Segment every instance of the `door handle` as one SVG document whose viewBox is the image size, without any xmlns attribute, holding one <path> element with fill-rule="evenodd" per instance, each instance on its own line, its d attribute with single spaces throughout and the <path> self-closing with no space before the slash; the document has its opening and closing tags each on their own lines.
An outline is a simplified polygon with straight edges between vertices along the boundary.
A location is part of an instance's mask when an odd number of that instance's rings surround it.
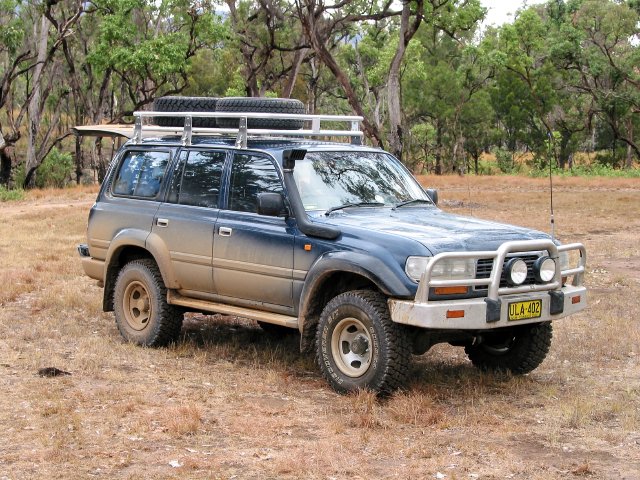
<svg viewBox="0 0 640 480">
<path fill-rule="evenodd" d="M 169 224 L 169 220 L 164 218 L 157 218 L 156 222 L 157 226 L 162 227 L 167 227 Z"/>
<path fill-rule="evenodd" d="M 219 235 L 222 236 L 231 236 L 232 232 L 232 228 L 226 227 L 220 227 L 219 230 Z"/>
</svg>

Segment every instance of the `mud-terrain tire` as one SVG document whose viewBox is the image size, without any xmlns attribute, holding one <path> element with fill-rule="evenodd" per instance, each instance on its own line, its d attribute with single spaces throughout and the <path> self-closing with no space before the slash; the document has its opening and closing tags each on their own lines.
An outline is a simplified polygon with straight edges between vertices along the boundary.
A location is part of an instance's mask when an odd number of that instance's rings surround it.
<svg viewBox="0 0 640 480">
<path fill-rule="evenodd" d="M 140 345 L 154 347 L 165 346 L 177 340 L 181 329 L 183 318 L 183 313 L 180 309 L 168 304 L 166 300 L 167 294 L 160 272 L 155 262 L 150 259 L 138 259 L 128 263 L 119 271 L 114 290 L 114 310 L 116 323 L 121 334 L 127 341 Z"/>
<path fill-rule="evenodd" d="M 355 290 L 338 295 L 329 302 L 321 313 L 316 336 L 316 351 L 317 361 L 324 376 L 335 390 L 342 394 L 361 389 L 368 389 L 384 395 L 392 392 L 405 384 L 411 359 L 411 345 L 403 328 L 399 325 L 392 322 L 385 297 L 378 292 L 366 290 Z"/>
<path fill-rule="evenodd" d="M 215 112 L 218 98 L 210 97 L 195 97 L 168 96 L 155 99 L 153 106 L 154 111 L 163 112 Z M 184 117 L 154 117 L 154 121 L 158 126 L 169 127 L 184 127 Z M 215 118 L 202 118 L 194 117 L 192 120 L 192 127 L 211 128 L 215 128 L 217 123 Z"/>
<path fill-rule="evenodd" d="M 219 99 L 216 108 L 218 112 L 274 113 L 297 114 L 305 114 L 305 109 L 304 105 L 300 100 L 292 99 L 253 97 L 229 97 Z M 247 119 L 247 128 L 295 130 L 303 128 L 303 121 L 294 119 L 281 119 L 268 118 L 264 119 Z M 238 128 L 239 124 L 239 118 L 218 118 L 218 126 L 225 128 Z"/>
<path fill-rule="evenodd" d="M 465 347 L 465 352 L 473 365 L 484 371 L 501 371 L 521 375 L 532 371 L 540 365 L 548 353 L 552 338 L 552 326 L 550 322 L 522 326 L 516 329 L 510 329 L 502 334 L 477 345 L 470 345 Z"/>
</svg>

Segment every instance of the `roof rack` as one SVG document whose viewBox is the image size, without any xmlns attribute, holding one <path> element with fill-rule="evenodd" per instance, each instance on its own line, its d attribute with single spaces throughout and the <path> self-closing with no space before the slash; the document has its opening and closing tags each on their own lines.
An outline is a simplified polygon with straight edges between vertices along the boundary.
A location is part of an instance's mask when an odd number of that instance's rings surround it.
<svg viewBox="0 0 640 480">
<path fill-rule="evenodd" d="M 239 112 L 168 112 L 138 111 L 133 113 L 135 120 L 134 125 L 105 125 L 77 126 L 72 129 L 77 136 L 106 136 L 110 137 L 119 136 L 130 138 L 133 143 L 140 143 L 145 138 L 169 135 L 179 135 L 183 145 L 190 145 L 194 135 L 236 135 L 236 148 L 246 148 L 248 137 L 303 137 L 334 136 L 350 137 L 352 144 L 361 144 L 363 135 L 360 127 L 363 117 L 357 116 L 321 115 Z M 301 120 L 309 124 L 310 128 L 297 130 L 281 129 L 263 129 L 247 128 L 248 119 Z M 226 118 L 239 119 L 239 128 L 214 128 L 192 127 L 194 118 Z M 184 127 L 162 127 L 145 123 L 145 119 L 155 117 L 185 117 Z M 321 129 L 321 122 L 348 122 L 348 128 L 342 129 Z"/>
</svg>

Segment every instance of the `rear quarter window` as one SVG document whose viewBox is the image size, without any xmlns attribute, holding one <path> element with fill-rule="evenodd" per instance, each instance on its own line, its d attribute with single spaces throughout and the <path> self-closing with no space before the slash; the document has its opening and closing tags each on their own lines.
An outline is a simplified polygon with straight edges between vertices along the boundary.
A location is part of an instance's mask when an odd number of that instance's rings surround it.
<svg viewBox="0 0 640 480">
<path fill-rule="evenodd" d="M 114 181 L 112 190 L 115 195 L 129 196 L 147 198 L 156 198 L 165 175 L 170 158 L 170 153 L 165 151 L 129 151 L 125 155 Z"/>
</svg>

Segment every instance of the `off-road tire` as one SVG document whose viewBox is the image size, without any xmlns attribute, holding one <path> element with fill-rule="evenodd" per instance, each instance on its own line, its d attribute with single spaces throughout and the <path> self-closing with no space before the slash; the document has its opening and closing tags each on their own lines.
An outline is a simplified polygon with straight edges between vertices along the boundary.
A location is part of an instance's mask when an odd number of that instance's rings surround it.
<svg viewBox="0 0 640 480">
<path fill-rule="evenodd" d="M 154 111 L 163 112 L 215 112 L 218 99 L 213 97 L 195 97 L 168 96 L 155 99 L 153 106 Z M 154 121 L 158 126 L 169 127 L 184 127 L 184 117 L 154 117 Z M 215 118 L 206 118 L 192 117 L 192 127 L 211 128 L 215 128 L 217 123 Z"/>
<path fill-rule="evenodd" d="M 508 372 L 518 375 L 529 373 L 540 365 L 548 353 L 552 338 L 552 326 L 550 322 L 522 326 L 516 329 L 511 329 L 495 339 L 486 341 L 477 345 L 470 345 L 465 347 L 465 352 L 473 365 L 485 371 L 499 371 Z"/>
<path fill-rule="evenodd" d="M 405 384 L 411 359 L 411 345 L 402 326 L 392 322 L 385 297 L 378 292 L 367 290 L 356 290 L 341 294 L 333 298 L 325 307 L 320 316 L 316 337 L 316 354 L 318 363 L 323 375 L 334 389 L 340 393 L 346 393 L 361 389 L 369 389 L 383 395 L 391 393 Z M 368 346 L 362 357 L 365 360 L 358 365 L 358 361 L 348 363 L 347 357 L 357 355 L 357 351 L 362 351 L 363 342 Z M 344 372 L 355 366 L 351 375 Z M 343 341 L 351 335 L 352 342 Z M 360 342 L 358 349 L 354 350 L 356 342 Z M 368 343 L 362 339 L 368 337 Z"/>
<path fill-rule="evenodd" d="M 154 347 L 165 346 L 177 340 L 181 329 L 183 318 L 183 312 L 178 308 L 168 304 L 166 299 L 167 293 L 159 270 L 155 262 L 150 259 L 138 259 L 128 263 L 119 271 L 114 290 L 114 310 L 116 323 L 121 334 L 125 340 L 140 345 Z"/>
<path fill-rule="evenodd" d="M 242 97 L 219 98 L 216 108 L 218 112 L 239 112 L 262 113 L 271 113 L 304 114 L 305 110 L 304 104 L 300 101 L 295 99 Z M 264 119 L 247 119 L 247 128 L 295 130 L 303 128 L 303 121 L 294 119 L 279 119 L 268 118 Z M 218 118 L 218 126 L 225 128 L 238 128 L 239 124 L 239 118 Z"/>
</svg>

